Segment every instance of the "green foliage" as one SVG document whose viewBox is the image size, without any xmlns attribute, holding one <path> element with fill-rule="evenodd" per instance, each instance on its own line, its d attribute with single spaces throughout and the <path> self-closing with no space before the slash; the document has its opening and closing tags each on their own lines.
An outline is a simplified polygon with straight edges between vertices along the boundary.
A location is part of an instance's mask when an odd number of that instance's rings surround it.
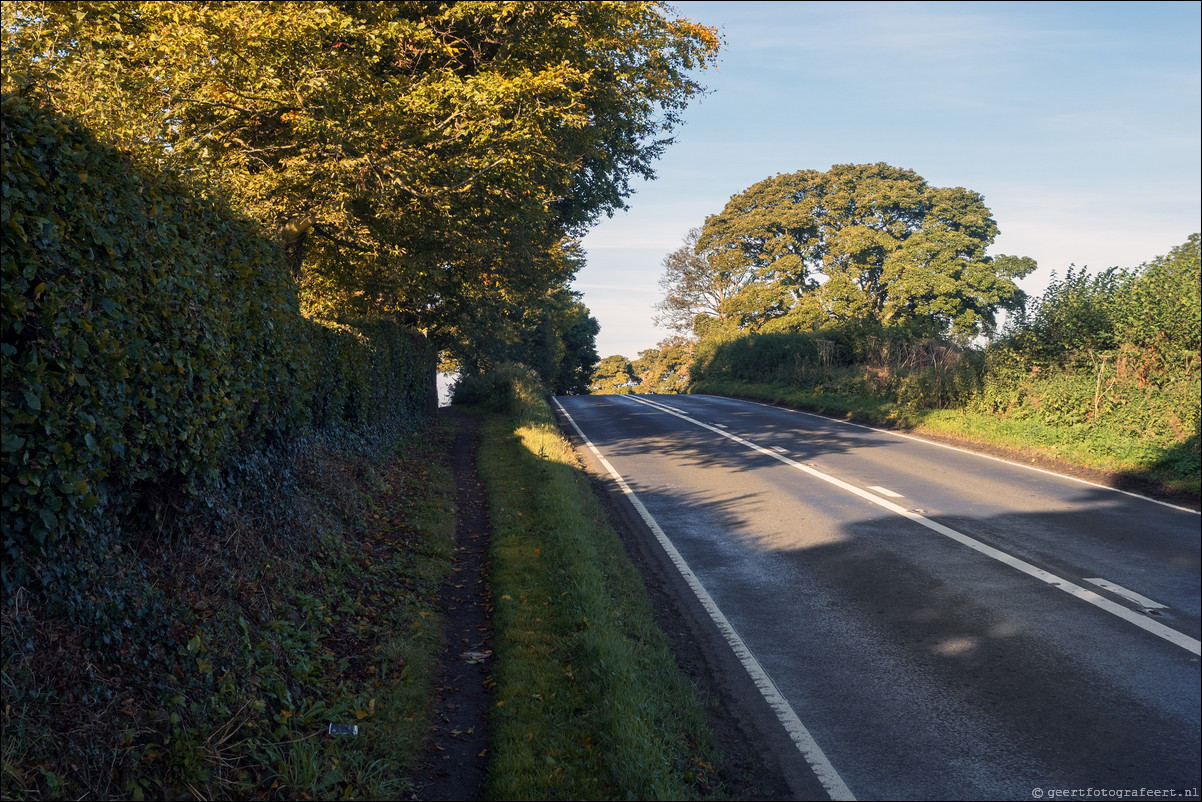
<svg viewBox="0 0 1202 802">
<path fill-rule="evenodd" d="M 559 394 L 586 394 L 598 359 L 595 348 L 595 339 L 601 327 L 579 299 L 579 293 L 560 288 L 547 293 L 539 303 L 527 308 L 511 307 L 505 315 L 488 314 L 486 319 L 478 319 L 468 340 L 471 346 L 461 351 L 462 358 L 451 365 L 463 376 L 487 373 L 506 363 L 518 363 L 532 367 L 549 391 Z"/>
<path fill-rule="evenodd" d="M 1145 353 L 1171 373 L 1175 367 L 1188 371 L 1190 356 L 1202 350 L 1202 283 L 1199 235 L 1194 233 L 1185 244 L 1135 270 L 1110 269 L 1094 275 L 1070 268 L 1063 280 L 1054 277 L 1043 295 L 1032 304 L 1032 309 L 1013 323 L 1001 346 L 1023 354 L 1042 365 L 1090 363 L 1098 354 L 1125 350 Z"/>
<path fill-rule="evenodd" d="M 1140 268 L 1135 278 L 1126 289 L 1120 326 L 1123 333 L 1122 340 L 1137 348 L 1152 349 L 1165 361 L 1202 351 L 1202 239 L 1202 235 L 1195 233 L 1183 244 Z"/>
<path fill-rule="evenodd" d="M 546 389 L 535 371 L 519 363 L 503 363 L 487 373 L 468 374 L 459 378 L 452 389 L 452 403 L 480 408 L 484 410 L 502 414 L 518 415 L 532 403 L 541 403 L 541 399 L 546 393 Z"/>
<path fill-rule="evenodd" d="M 1003 346 L 1021 352 L 1042 364 L 1050 364 L 1073 359 L 1091 352 L 1110 351 L 1121 342 L 1121 332 L 1117 329 L 1123 314 L 1124 290 L 1132 281 L 1131 273 L 1112 268 L 1094 276 L 1084 270 L 1076 271 L 1071 265 L 1064 278 L 1053 277 L 1043 295 L 1032 303 L 1026 313 L 1016 317 L 1010 328 L 1009 339 Z"/>
<path fill-rule="evenodd" d="M 578 293 L 561 289 L 549 294 L 539 308 L 525 312 L 526 329 L 519 340 L 508 348 L 508 356 L 505 361 L 518 362 L 534 366 L 543 384 L 556 395 L 587 394 L 598 359 L 594 342 L 601 327 L 581 301 Z"/>
<path fill-rule="evenodd" d="M 686 393 L 690 378 L 690 368 L 696 341 L 677 336 L 668 338 L 659 342 L 656 348 L 640 351 L 638 359 L 633 366 L 639 377 L 638 393 Z"/>
<path fill-rule="evenodd" d="M 713 30 L 674 16 L 663 3 L 149 2 L 6 2 L 4 89 L 41 97 L 106 135 L 117 148 L 224 189 L 261 225 L 284 241 L 308 311 L 357 316 L 384 314 L 427 332 L 438 347 L 468 358 L 478 319 L 540 305 L 548 291 L 568 284 L 575 240 L 596 219 L 623 207 L 633 178 L 649 178 L 687 102 L 703 89 L 690 73 L 713 62 L 721 43 Z"/>
<path fill-rule="evenodd" d="M 1063 280 L 1054 280 L 1028 314 L 1017 319 L 1006 336 L 989 349 L 985 381 L 975 408 L 1060 426 L 1104 427 L 1131 433 L 1171 449 L 1198 439 L 1202 400 L 1202 282 L 1199 237 L 1197 233 L 1167 254 L 1134 270 L 1111 269 L 1095 275 L 1070 269 Z"/>
<path fill-rule="evenodd" d="M 619 355 L 611 355 L 601 360 L 596 369 L 590 391 L 595 394 L 629 394 L 638 380 L 631 363 L 626 357 Z"/>
<path fill-rule="evenodd" d="M 841 326 L 830 326 L 811 333 L 747 333 L 724 340 L 703 340 L 697 348 L 691 371 L 694 382 L 737 381 L 760 384 L 779 384 L 813 392 L 879 398 L 920 408 L 943 408 L 968 402 L 980 386 L 981 354 L 943 340 L 916 337 L 905 331 L 855 322 Z"/>
<path fill-rule="evenodd" d="M 171 174 L 137 167 L 113 148 L 98 143 L 76 124 L 14 95 L 3 97 L 3 311 L 3 505 L 5 517 L 5 594 L 35 578 L 49 584 L 80 568 L 61 551 L 69 546 L 100 554 L 111 544 L 125 517 L 170 496 L 183 504 L 253 449 L 294 436 L 310 426 L 366 426 L 392 420 L 415 420 L 425 414 L 430 355 L 424 345 L 390 324 L 325 324 L 300 317 L 295 293 L 276 244 L 261 237 L 256 225 L 215 199 L 199 199 Z"/>
<path fill-rule="evenodd" d="M 562 355 L 553 363 L 555 370 L 553 381 L 548 381 L 555 395 L 582 395 L 588 393 L 598 362 L 596 347 L 596 337 L 600 330 L 599 324 L 586 307 L 577 301 L 568 305 L 559 315 L 561 333 L 559 338 L 562 343 Z"/>
<path fill-rule="evenodd" d="M 817 328 L 832 322 L 863 320 L 876 325 L 918 327 L 927 337 L 951 334 L 963 339 L 993 331 L 997 309 L 1021 309 L 1025 297 L 1013 281 L 1036 269 L 1030 258 L 985 256 L 999 230 L 981 196 L 963 188 L 932 188 L 916 173 L 880 163 L 869 165 L 836 165 L 825 173 L 809 170 L 765 179 L 733 197 L 722 212 L 707 219 L 694 251 L 711 265 L 711 272 L 740 278 L 723 284 L 734 292 L 716 319 L 735 318 L 740 329 L 758 330 L 788 317 L 792 330 Z M 665 303 L 675 306 L 671 292 Z"/>
<path fill-rule="evenodd" d="M 686 393 L 690 379 L 690 369 L 695 341 L 678 336 L 665 339 L 654 348 L 640 351 L 638 359 L 632 363 L 622 355 L 607 356 L 600 364 L 592 387 L 592 393 L 603 394 L 653 393 Z"/>
</svg>

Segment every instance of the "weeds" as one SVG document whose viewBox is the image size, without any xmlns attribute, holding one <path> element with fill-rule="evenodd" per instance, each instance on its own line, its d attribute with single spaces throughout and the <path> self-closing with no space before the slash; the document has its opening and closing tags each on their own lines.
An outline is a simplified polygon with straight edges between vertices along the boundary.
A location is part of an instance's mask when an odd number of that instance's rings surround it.
<svg viewBox="0 0 1202 802">
<path fill-rule="evenodd" d="M 429 429 L 401 443 L 401 454 L 316 443 L 281 466 L 275 493 L 247 487 L 243 496 L 202 506 L 213 513 L 184 517 L 174 545 L 157 552 L 145 548 L 117 550 L 95 571 L 89 591 L 103 612 L 87 624 L 28 602 L 19 592 L 4 609 L 3 718 L 3 797 L 28 799 L 91 796 L 111 798 L 395 798 L 405 794 L 429 723 L 439 619 L 430 614 L 450 565 L 455 512 L 444 467 L 445 430 Z M 358 724 L 358 737 L 329 736 L 329 723 Z"/>
</svg>

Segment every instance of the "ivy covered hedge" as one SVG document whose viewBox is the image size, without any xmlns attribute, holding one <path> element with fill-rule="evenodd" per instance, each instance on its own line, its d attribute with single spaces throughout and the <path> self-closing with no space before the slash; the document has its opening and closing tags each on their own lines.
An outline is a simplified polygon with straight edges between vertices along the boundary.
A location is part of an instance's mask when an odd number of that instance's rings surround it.
<svg viewBox="0 0 1202 802">
<path fill-rule="evenodd" d="M 433 357 L 422 338 L 387 322 L 320 322 L 303 318 L 278 244 L 264 237 L 256 224 L 207 194 L 203 198 L 181 178 L 153 170 L 100 143 L 72 121 L 12 94 L 2 98 L 3 234 L 2 426 L 5 594 L 37 577 L 44 581 L 72 571 L 60 555 L 63 547 L 104 548 L 148 488 L 168 486 L 193 495 L 246 453 L 317 428 L 359 427 L 424 416 Z"/>
</svg>

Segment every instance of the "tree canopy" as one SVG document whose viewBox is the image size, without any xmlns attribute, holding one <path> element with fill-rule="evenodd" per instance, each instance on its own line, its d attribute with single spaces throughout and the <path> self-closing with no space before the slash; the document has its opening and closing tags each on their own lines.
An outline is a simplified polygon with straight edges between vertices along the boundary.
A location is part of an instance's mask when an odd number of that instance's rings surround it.
<svg viewBox="0 0 1202 802">
<path fill-rule="evenodd" d="M 693 332 L 698 321 L 715 320 L 724 323 L 737 313 L 733 301 L 755 277 L 749 265 L 741 260 L 721 259 L 717 252 L 697 248 L 702 231 L 695 227 L 687 234 L 681 247 L 665 256 L 661 263 L 664 269 L 659 285 L 665 292 L 665 297 L 656 306 L 659 311 L 655 322 L 680 332 Z"/>
<path fill-rule="evenodd" d="M 219 187 L 283 241 L 309 311 L 321 314 L 379 314 L 425 329 L 440 347 L 465 356 L 479 344 L 481 317 L 510 317 L 568 283 L 578 264 L 572 244 L 598 218 L 623 207 L 635 178 L 649 178 L 687 102 L 703 89 L 690 73 L 713 63 L 721 43 L 713 30 L 675 15 L 661 2 L 6 2 L 4 90 L 37 97 L 80 119 L 133 156 L 169 165 L 204 186 Z"/>
<path fill-rule="evenodd" d="M 640 351 L 638 359 L 632 365 L 640 380 L 637 391 L 649 393 L 684 393 L 688 388 L 695 341 L 681 336 L 674 336 L 661 341 L 653 348 Z"/>
<path fill-rule="evenodd" d="M 982 196 L 964 188 L 934 188 L 915 172 L 880 164 L 834 166 L 825 173 L 809 170 L 767 178 L 732 197 L 721 213 L 707 218 L 694 251 L 729 276 L 744 270 L 751 276 L 725 304 L 729 312 L 738 312 L 739 328 L 814 328 L 829 322 L 865 319 L 886 327 L 906 325 L 931 334 L 951 333 L 966 338 L 995 330 L 997 310 L 1021 308 L 1025 297 L 1014 281 L 1036 269 L 1033 259 L 985 254 L 999 232 Z"/>
<path fill-rule="evenodd" d="M 632 388 L 638 380 L 631 363 L 627 358 L 621 355 L 611 355 L 600 360 L 593 375 L 591 391 L 598 394 L 619 394 L 632 392 Z"/>
</svg>

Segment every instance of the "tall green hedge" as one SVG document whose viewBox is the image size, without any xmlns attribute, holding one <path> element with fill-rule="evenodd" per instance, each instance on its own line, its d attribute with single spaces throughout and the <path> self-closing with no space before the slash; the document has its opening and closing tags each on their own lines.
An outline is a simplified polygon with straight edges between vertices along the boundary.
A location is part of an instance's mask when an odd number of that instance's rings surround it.
<svg viewBox="0 0 1202 802">
<path fill-rule="evenodd" d="M 871 397 L 921 408 L 945 408 L 964 404 L 978 392 L 983 374 L 983 359 L 980 353 L 943 339 L 921 336 L 903 327 L 885 328 L 872 323 L 851 322 L 808 332 L 745 332 L 704 340 L 696 347 L 690 373 L 694 383 L 734 381 L 755 384 L 774 384 L 828 394 Z"/>
<path fill-rule="evenodd" d="M 326 323 L 303 318 L 278 244 L 264 237 L 254 221 L 238 216 L 210 192 L 203 197 L 182 179 L 139 164 L 99 142 L 75 122 L 14 95 L 2 97 L 3 230 L 2 440 L 5 589 L 69 569 L 55 563 L 64 546 L 87 546 L 111 538 L 145 487 L 164 484 L 194 493 L 244 453 L 317 427 L 362 426 L 425 415 L 432 357 L 422 338 L 388 323 Z"/>
</svg>

